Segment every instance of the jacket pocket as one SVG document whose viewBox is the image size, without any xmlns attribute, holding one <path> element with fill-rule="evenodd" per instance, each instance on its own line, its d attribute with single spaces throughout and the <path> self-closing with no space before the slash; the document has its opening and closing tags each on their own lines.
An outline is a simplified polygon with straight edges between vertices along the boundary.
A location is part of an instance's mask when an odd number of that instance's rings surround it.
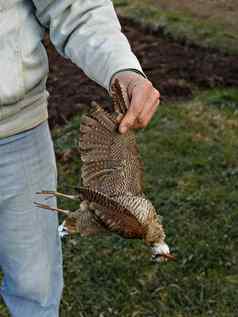
<svg viewBox="0 0 238 317">
<path fill-rule="evenodd" d="M 21 54 L 19 44 L 19 40 L 16 32 L 8 32 L 11 33 L 1 37 L 0 35 L 0 104 L 3 105 L 8 104 L 12 104 L 22 99 L 25 93 L 24 85 L 22 79 Z"/>
<path fill-rule="evenodd" d="M 47 77 L 49 69 L 48 64 L 48 59 L 46 51 L 41 41 L 43 40 L 45 30 L 39 23 L 37 19 L 35 13 L 35 9 L 31 8 L 26 16 L 22 17 L 20 37 L 21 49 L 21 68 L 23 73 L 22 75 L 24 87 L 26 93 L 30 92 L 32 89 L 36 87 Z"/>
<path fill-rule="evenodd" d="M 4 105 L 13 104 L 17 102 L 22 99 L 25 93 L 24 84 L 22 77 L 21 52 L 20 41 L 19 34 L 20 36 L 20 23 L 18 13 L 18 11 L 21 5 L 20 1 L 14 0 L 6 1 L 0 0 L 1 11 L 0 14 L 0 105 Z"/>
<path fill-rule="evenodd" d="M 46 52 L 41 42 L 44 33 L 44 29 L 39 24 L 36 18 L 34 8 L 31 2 L 19 1 L 18 5 L 14 6 L 10 10 L 4 9 L 1 15 L 0 26 L 0 105 L 4 106 L 14 104 L 24 99 L 27 93 L 28 93 L 34 88 L 41 84 L 43 79 L 46 78 L 48 71 L 48 60 Z"/>
</svg>

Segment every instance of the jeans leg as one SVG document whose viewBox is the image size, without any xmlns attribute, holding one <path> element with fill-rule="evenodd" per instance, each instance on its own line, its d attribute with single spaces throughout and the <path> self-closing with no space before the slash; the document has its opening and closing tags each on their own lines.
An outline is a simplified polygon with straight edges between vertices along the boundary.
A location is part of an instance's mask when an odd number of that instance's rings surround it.
<svg viewBox="0 0 238 317">
<path fill-rule="evenodd" d="M 0 260 L 0 264 L 4 274 L 4 278 L 1 293 L 13 317 L 59 317 L 59 305 L 63 287 L 62 266 L 62 256 L 60 240 L 57 232 L 58 220 L 57 215 L 34 206 L 33 201 L 41 202 L 56 206 L 55 197 L 50 199 L 39 197 L 35 193 L 42 190 L 56 190 L 56 171 L 54 151 L 47 123 L 45 123 L 23 134 L 20 138 L 11 137 L 10 142 L 0 145 Z"/>
</svg>

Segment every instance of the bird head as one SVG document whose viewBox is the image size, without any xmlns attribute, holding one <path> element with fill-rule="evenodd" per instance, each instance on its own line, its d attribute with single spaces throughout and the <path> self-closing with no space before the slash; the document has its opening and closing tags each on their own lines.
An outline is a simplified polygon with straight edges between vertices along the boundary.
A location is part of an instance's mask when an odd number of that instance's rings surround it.
<svg viewBox="0 0 238 317">
<path fill-rule="evenodd" d="M 160 242 L 162 243 L 157 243 L 153 244 L 151 248 L 152 250 L 152 260 L 158 263 L 163 262 L 170 260 L 176 260 L 176 257 L 170 254 L 170 250 L 168 245 L 164 242 Z"/>
</svg>

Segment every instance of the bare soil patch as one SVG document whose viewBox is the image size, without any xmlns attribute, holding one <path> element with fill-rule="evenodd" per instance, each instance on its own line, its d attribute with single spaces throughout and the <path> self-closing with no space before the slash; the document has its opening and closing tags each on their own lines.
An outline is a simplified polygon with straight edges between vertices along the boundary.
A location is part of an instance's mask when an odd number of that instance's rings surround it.
<svg viewBox="0 0 238 317">
<path fill-rule="evenodd" d="M 155 32 L 124 18 L 121 21 L 123 29 L 142 65 L 145 72 L 155 85 L 160 91 L 163 99 L 191 98 L 193 87 L 205 88 L 216 87 L 220 86 L 225 87 L 238 86 L 238 69 L 237 56 L 226 55 L 220 52 L 203 48 L 185 43 L 180 43 L 166 37 L 159 31 Z M 50 66 L 50 73 L 48 83 L 48 89 L 51 95 L 49 102 L 49 116 L 51 126 L 61 125 L 66 123 L 68 119 L 87 105 L 93 100 L 107 105 L 109 100 L 108 96 L 106 91 L 84 75 L 85 74 L 69 61 L 62 58 L 46 39 L 46 44 L 49 56 Z"/>
</svg>

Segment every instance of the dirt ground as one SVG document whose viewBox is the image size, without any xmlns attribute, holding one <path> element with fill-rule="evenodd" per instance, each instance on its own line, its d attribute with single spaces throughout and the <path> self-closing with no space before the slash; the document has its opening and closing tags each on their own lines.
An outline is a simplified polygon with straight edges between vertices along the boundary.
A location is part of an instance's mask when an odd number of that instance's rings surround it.
<svg viewBox="0 0 238 317">
<path fill-rule="evenodd" d="M 142 65 L 145 72 L 155 85 L 160 90 L 163 100 L 168 99 L 175 99 L 191 97 L 193 88 L 207 88 L 221 86 L 223 87 L 238 86 L 238 69 L 237 56 L 229 56 L 216 51 L 189 45 L 189 44 L 176 42 L 172 39 L 166 38 L 159 32 L 154 33 L 147 28 L 145 29 L 124 18 L 121 21 L 123 29 Z M 51 126 L 62 125 L 77 112 L 94 100 L 100 103 L 108 104 L 109 99 L 105 90 L 90 80 L 75 66 L 69 61 L 64 59 L 57 53 L 47 39 L 46 44 L 49 56 L 50 64 L 50 74 L 48 82 L 48 89 L 51 95 L 49 103 L 49 114 Z"/>
<path fill-rule="evenodd" d="M 226 30 L 238 31 L 238 22 L 237 24 L 238 16 L 238 4 L 237 0 L 178 0 L 180 1 L 174 0 L 154 0 L 155 4 L 164 9 L 178 12 L 182 12 L 190 14 L 194 17 L 207 19 L 211 21 L 217 22 L 224 25 L 226 28 Z"/>
</svg>

